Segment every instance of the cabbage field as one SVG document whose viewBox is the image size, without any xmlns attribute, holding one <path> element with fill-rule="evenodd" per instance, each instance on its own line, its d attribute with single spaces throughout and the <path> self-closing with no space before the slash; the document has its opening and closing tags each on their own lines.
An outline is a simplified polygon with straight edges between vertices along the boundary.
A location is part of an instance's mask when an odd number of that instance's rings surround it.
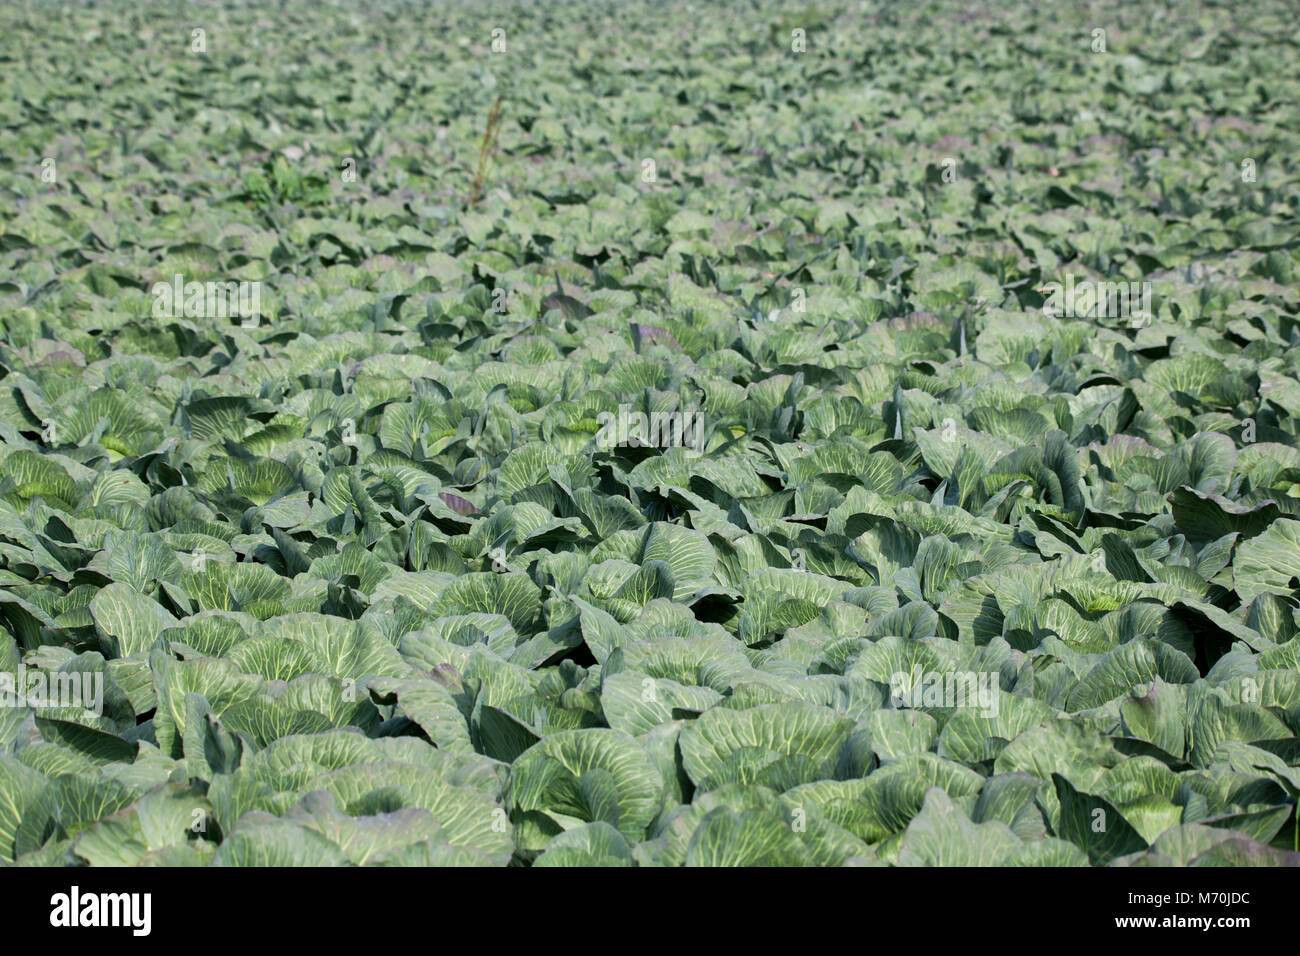
<svg viewBox="0 0 1300 956">
<path fill-rule="evenodd" d="M 1300 866 L 1300 46 L 1294 3 L 1132 2 L 445 2 L 105 3 L 0 6 L 0 865 L 31 866 Z"/>
</svg>

